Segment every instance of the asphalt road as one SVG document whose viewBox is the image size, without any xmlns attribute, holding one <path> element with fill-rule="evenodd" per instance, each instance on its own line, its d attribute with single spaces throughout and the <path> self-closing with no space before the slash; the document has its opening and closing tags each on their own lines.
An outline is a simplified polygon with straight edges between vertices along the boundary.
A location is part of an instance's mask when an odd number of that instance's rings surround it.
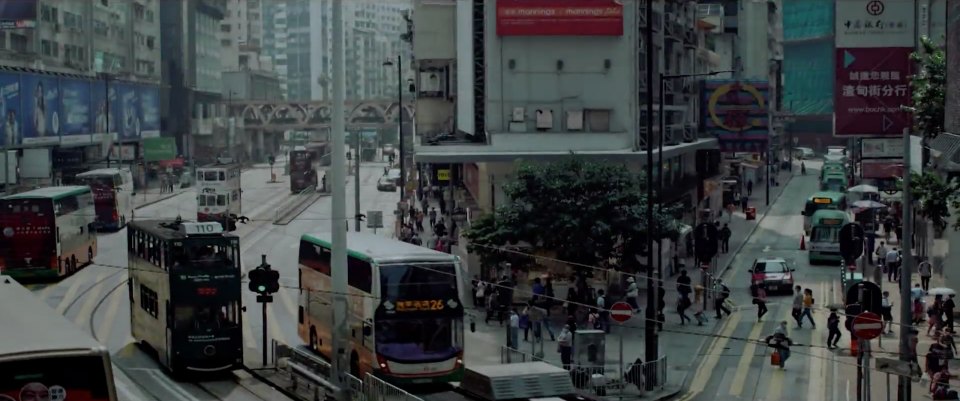
<svg viewBox="0 0 960 401">
<path fill-rule="evenodd" d="M 212 383 L 213 389 L 184 383 L 176 383 L 160 370 L 155 362 L 136 347 L 130 334 L 129 309 L 125 287 L 127 276 L 126 229 L 118 232 L 99 235 L 96 263 L 55 284 L 35 287 L 35 293 L 79 326 L 89 331 L 113 353 L 121 399 L 133 401 L 174 399 L 190 401 L 216 399 L 247 400 L 251 397 L 237 386 L 231 388 L 228 382 Z M 244 172 L 242 176 L 243 196 L 243 215 L 252 219 L 249 224 L 241 225 L 236 232 L 241 238 L 242 265 L 245 272 L 260 264 L 262 254 L 266 254 L 268 262 L 281 274 L 282 289 L 268 309 L 268 323 L 269 337 L 290 344 L 298 344 L 296 321 L 297 249 L 300 235 L 310 232 L 329 231 L 333 223 L 330 218 L 331 197 L 322 197 L 287 226 L 272 225 L 277 210 L 290 196 L 288 178 L 278 174 L 279 183 L 269 183 L 270 170 L 261 166 Z M 384 163 L 372 163 L 361 166 L 361 211 L 384 210 L 384 228 L 377 232 L 392 236 L 394 219 L 392 212 L 399 198 L 399 192 L 378 192 L 375 184 L 383 172 Z M 244 284 L 243 302 L 248 307 L 244 317 L 245 356 L 248 366 L 259 365 L 262 323 L 260 306 Z M 173 218 L 180 216 L 189 219 L 196 217 L 195 191 L 187 192 L 137 210 L 136 219 Z M 347 186 L 347 216 L 354 216 L 352 175 Z M 344 222 L 336 222 L 335 227 L 342 229 Z M 283 171 L 280 165 L 275 171 Z"/>
<path fill-rule="evenodd" d="M 809 265 L 806 252 L 799 250 L 803 222 L 802 211 L 807 197 L 818 189 L 817 163 L 807 162 L 808 175 L 796 176 L 734 260 L 724 279 L 731 291 L 737 309 L 732 316 L 724 318 L 715 337 L 704 348 L 687 392 L 678 398 L 682 400 L 770 400 L 847 399 L 846 382 L 834 379 L 840 375 L 839 369 L 853 369 L 844 360 L 850 349 L 837 351 L 826 349 L 826 319 L 828 312 L 822 309 L 814 312 L 815 330 L 807 322 L 799 330 L 791 317 L 791 296 L 771 294 L 768 299 L 769 312 L 759 324 L 749 293 L 749 267 L 754 259 L 760 257 L 784 257 L 796 268 L 795 283 L 813 291 L 816 306 L 822 307 L 840 300 L 839 273 L 837 266 Z M 772 334 L 778 322 L 788 320 L 789 336 L 796 343 L 784 370 L 770 365 L 771 349 L 755 341 Z M 841 347 L 848 347 L 848 343 L 841 341 Z"/>
</svg>

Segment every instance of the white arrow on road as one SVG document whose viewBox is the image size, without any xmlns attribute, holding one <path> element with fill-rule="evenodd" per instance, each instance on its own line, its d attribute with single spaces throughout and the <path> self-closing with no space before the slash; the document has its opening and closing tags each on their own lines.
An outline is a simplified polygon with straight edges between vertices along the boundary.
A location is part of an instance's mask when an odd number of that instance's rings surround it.
<svg viewBox="0 0 960 401">
<path fill-rule="evenodd" d="M 762 251 L 763 252 L 767 252 L 771 251 L 771 247 L 768 245 L 767 247 L 766 245 Z"/>
</svg>

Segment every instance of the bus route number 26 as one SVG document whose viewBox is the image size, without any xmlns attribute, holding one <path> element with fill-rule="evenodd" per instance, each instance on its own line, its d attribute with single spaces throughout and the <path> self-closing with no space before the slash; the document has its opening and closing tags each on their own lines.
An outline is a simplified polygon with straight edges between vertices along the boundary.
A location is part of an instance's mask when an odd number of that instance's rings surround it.
<svg viewBox="0 0 960 401">
<path fill-rule="evenodd" d="M 397 305 L 397 310 L 402 312 L 425 311 L 436 311 L 443 310 L 445 306 L 441 300 L 425 300 L 421 301 L 399 301 Z"/>
</svg>

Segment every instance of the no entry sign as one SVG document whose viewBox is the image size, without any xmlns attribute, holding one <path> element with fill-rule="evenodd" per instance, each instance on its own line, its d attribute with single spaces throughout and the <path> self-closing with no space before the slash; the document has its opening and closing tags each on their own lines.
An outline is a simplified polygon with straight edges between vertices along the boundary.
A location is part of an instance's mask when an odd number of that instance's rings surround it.
<svg viewBox="0 0 960 401">
<path fill-rule="evenodd" d="M 623 323 L 627 321 L 631 318 L 633 314 L 633 310 L 631 306 L 625 302 L 618 302 L 611 305 L 610 313 L 611 319 L 619 323 Z"/>
<path fill-rule="evenodd" d="M 863 312 L 855 317 L 852 324 L 852 333 L 858 338 L 868 340 L 876 338 L 881 334 L 882 328 L 882 324 L 881 317 L 877 314 L 870 312 Z"/>
</svg>

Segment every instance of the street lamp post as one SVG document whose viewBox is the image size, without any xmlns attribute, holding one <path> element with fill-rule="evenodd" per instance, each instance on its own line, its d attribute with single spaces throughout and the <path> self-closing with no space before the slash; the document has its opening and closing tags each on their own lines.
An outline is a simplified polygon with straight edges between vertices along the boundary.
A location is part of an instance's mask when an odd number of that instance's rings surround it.
<svg viewBox="0 0 960 401">
<path fill-rule="evenodd" d="M 107 163 L 107 167 L 109 168 L 111 163 L 110 154 L 112 151 L 113 140 L 110 129 L 110 99 L 109 86 L 112 75 L 108 73 L 102 72 L 98 74 L 104 81 L 105 97 L 105 129 L 106 133 L 104 133 L 105 139 L 103 140 L 108 140 L 110 144 L 106 157 Z"/>
<path fill-rule="evenodd" d="M 663 144 L 665 136 L 665 84 L 667 80 L 699 77 L 712 76 L 724 73 L 730 73 L 735 72 L 732 70 L 724 70 L 720 71 L 713 71 L 705 73 L 677 74 L 666 74 L 660 73 L 659 78 L 658 120 L 659 130 L 658 157 L 658 164 L 657 168 L 658 176 L 657 185 L 658 189 L 657 194 L 658 213 L 662 213 L 663 203 L 662 195 L 664 186 L 663 161 Z M 658 272 L 658 276 L 662 275 L 662 250 L 658 248 L 657 258 Z M 662 234 L 658 232 L 658 244 L 662 244 Z"/>
<path fill-rule="evenodd" d="M 397 68 L 398 90 L 397 98 L 398 102 L 397 108 L 398 136 L 398 140 L 400 179 L 400 189 L 401 193 L 400 202 L 406 201 L 406 181 L 405 150 L 403 130 L 402 95 L 403 91 L 402 68 L 402 56 L 398 53 L 396 63 Z M 399 214 L 401 225 L 405 218 L 405 211 L 401 208 Z M 387 60 L 383 64 L 383 66 L 392 66 L 395 62 Z"/>
<path fill-rule="evenodd" d="M 645 358 L 648 362 L 658 360 L 659 349 L 656 328 L 656 305 L 659 276 L 655 278 L 653 274 L 653 245 L 652 226 L 654 218 L 653 207 L 653 156 L 652 152 L 653 140 L 653 106 L 654 100 L 652 84 L 654 64 L 653 1 L 647 1 L 645 13 L 646 24 L 645 31 L 645 51 L 647 92 L 646 97 L 647 104 L 646 111 L 646 131 L 647 153 L 646 161 L 647 169 L 646 173 L 647 201 L 646 215 L 647 219 L 646 238 L 647 262 L 647 304 L 645 330 Z M 650 383 L 646 386 L 649 390 L 656 385 L 655 375 L 645 375 L 654 377 L 654 383 Z"/>
</svg>

